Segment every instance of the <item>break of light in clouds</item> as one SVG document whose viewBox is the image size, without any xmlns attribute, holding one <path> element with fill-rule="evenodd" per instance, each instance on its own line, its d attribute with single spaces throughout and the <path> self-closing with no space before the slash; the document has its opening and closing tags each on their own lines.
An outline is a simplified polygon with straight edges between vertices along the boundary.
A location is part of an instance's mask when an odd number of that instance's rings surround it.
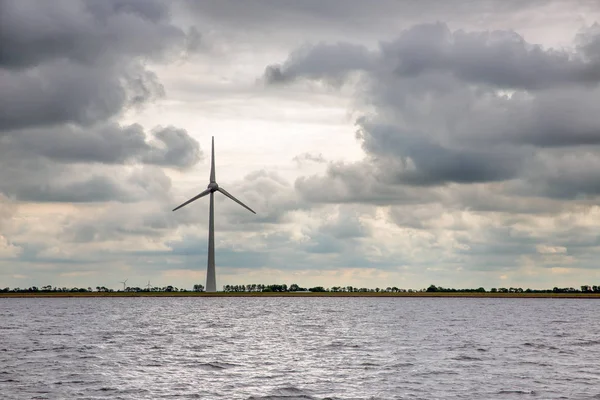
<svg viewBox="0 0 600 400">
<path fill-rule="evenodd" d="M 208 182 L 210 136 L 215 136 L 218 181 L 257 212 L 255 216 L 221 196 L 216 196 L 216 244 L 217 284 L 281 283 L 306 285 L 421 288 L 433 283 L 446 287 L 561 287 L 600 283 L 596 261 L 600 255 L 600 24 L 600 6 L 594 1 L 379 1 L 377 7 L 362 1 L 168 1 L 0 0 L 0 286 L 120 286 L 119 281 L 143 288 L 149 279 L 154 285 L 186 287 L 205 282 L 208 201 L 201 200 L 173 214 L 170 209 L 203 190 Z"/>
</svg>

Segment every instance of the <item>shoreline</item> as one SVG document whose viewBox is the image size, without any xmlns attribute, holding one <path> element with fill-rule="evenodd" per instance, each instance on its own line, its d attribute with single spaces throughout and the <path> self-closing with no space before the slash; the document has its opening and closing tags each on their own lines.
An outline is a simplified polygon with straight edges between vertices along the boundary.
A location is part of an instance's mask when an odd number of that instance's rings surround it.
<svg viewBox="0 0 600 400">
<path fill-rule="evenodd" d="M 82 297 L 99 298 L 132 297 L 136 298 L 143 297 L 312 297 L 375 297 L 398 298 L 422 298 L 426 297 L 449 298 L 557 298 L 582 299 L 600 299 L 600 293 L 509 293 L 433 292 L 403 293 L 373 293 L 323 292 L 305 293 L 283 292 L 218 292 L 214 293 L 194 292 L 58 292 L 54 293 L 0 293 L 0 298 L 69 298 Z"/>
</svg>

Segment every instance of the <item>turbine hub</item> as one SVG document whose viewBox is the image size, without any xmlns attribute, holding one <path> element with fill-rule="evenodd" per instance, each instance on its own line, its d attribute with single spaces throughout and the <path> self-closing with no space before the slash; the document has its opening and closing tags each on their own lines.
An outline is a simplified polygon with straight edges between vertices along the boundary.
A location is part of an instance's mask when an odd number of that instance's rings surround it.
<svg viewBox="0 0 600 400">
<path fill-rule="evenodd" d="M 219 186 L 216 182 L 212 182 L 206 187 L 209 189 L 213 192 L 217 190 L 219 187 Z"/>
</svg>

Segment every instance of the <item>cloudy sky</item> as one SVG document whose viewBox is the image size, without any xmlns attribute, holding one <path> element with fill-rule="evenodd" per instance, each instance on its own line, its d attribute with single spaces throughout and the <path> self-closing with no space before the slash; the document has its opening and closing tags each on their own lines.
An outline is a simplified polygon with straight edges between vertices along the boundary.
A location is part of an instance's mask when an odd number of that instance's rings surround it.
<svg viewBox="0 0 600 400">
<path fill-rule="evenodd" d="M 216 202 L 217 284 L 282 283 L 304 285 L 421 288 L 433 284 L 449 287 L 546 287 L 600 284 L 600 29 L 600 5 L 594 0 L 476 1 L 316 0 L 180 1 L 136 0 L 0 0 L 0 286 L 103 286 L 119 288 L 125 278 L 130 286 L 167 285 L 190 288 L 195 283 L 205 283 L 208 199 L 202 199 L 174 213 L 171 209 L 205 189 L 208 182 L 211 136 L 215 137 L 217 182 L 256 211 L 254 215 L 220 195 Z"/>
</svg>

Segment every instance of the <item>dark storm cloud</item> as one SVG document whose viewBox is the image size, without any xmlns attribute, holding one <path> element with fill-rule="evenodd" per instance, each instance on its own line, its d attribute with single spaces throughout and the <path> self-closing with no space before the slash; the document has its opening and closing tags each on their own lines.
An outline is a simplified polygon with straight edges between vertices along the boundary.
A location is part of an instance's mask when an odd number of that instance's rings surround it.
<svg viewBox="0 0 600 400">
<path fill-rule="evenodd" d="M 3 0 L 0 4 L 0 44 L 0 131 L 35 126 L 45 126 L 69 122 L 87 125 L 115 116 L 129 106 L 137 106 L 165 94 L 164 90 L 154 73 L 143 65 L 148 61 L 163 62 L 179 57 L 190 46 L 188 36 L 193 36 L 193 42 L 199 41 L 199 33 L 195 29 L 188 35 L 171 22 L 168 3 L 157 1 L 89 1 L 79 0 L 52 2 L 20 1 Z"/>
<path fill-rule="evenodd" d="M 85 128 L 74 125 L 43 129 L 26 130 L 4 138 L 0 138 L 3 148 L 0 153 L 11 152 L 17 152 L 26 157 L 42 156 L 54 161 L 62 163 L 80 163 L 91 162 L 110 164 L 122 164 L 140 162 L 151 164 L 182 168 L 194 165 L 201 159 L 202 155 L 198 142 L 190 136 L 185 130 L 172 127 L 157 127 L 148 135 L 139 124 L 124 126 L 114 123 L 107 123 Z"/>
<path fill-rule="evenodd" d="M 479 149 L 475 150 L 458 148 L 453 149 L 431 142 L 423 132 L 406 132 L 394 126 L 383 126 L 372 124 L 366 120 L 360 120 L 363 143 L 363 148 L 370 154 L 375 154 L 379 156 L 380 169 L 388 181 L 416 185 L 436 185 L 448 182 L 466 183 L 500 181 L 515 177 L 519 171 L 520 158 L 510 153 L 497 152 L 492 149 Z M 412 166 L 407 165 L 412 161 Z M 394 162 L 400 159 L 400 163 Z"/>
<path fill-rule="evenodd" d="M 170 180 L 157 168 L 146 182 L 136 181 L 136 170 L 144 169 L 141 165 L 183 168 L 196 164 L 202 157 L 198 143 L 183 129 L 172 126 L 157 127 L 147 133 L 139 124 L 123 125 L 116 122 L 126 110 L 144 105 L 166 94 L 156 74 L 148 68 L 148 64 L 170 63 L 201 47 L 201 34 L 195 27 L 186 32 L 171 20 L 171 3 L 152 0 L 62 0 L 50 3 L 26 0 L 20 1 L 0 0 L 0 192 L 21 201 L 42 202 L 95 202 L 112 201 L 130 202 L 148 198 L 156 182 L 162 181 L 159 193 L 170 190 Z"/>
<path fill-rule="evenodd" d="M 298 78 L 317 79 L 323 79 L 340 83 L 348 72 L 370 69 L 373 64 L 369 50 L 365 46 L 346 43 L 339 43 L 331 45 L 322 43 L 314 46 L 307 46 L 294 51 L 282 66 L 276 65 L 268 66 L 265 71 L 265 81 L 271 84 L 291 81 Z"/>
<path fill-rule="evenodd" d="M 555 89 L 541 92 L 533 98 L 525 95 L 519 96 L 513 96 L 514 100 L 504 107 L 505 113 L 504 128 L 500 127 L 501 120 L 489 118 L 498 135 L 519 144 L 529 144 L 539 147 L 557 148 L 573 146 L 596 145 L 600 144 L 600 120 L 597 116 L 598 109 L 597 102 L 600 97 L 600 88 L 595 87 L 586 88 L 566 88 L 562 90 Z M 515 121 L 507 125 L 506 121 Z"/>
<path fill-rule="evenodd" d="M 453 32 L 443 23 L 428 25 L 420 25 L 404 31 L 396 41 L 382 44 L 380 50 L 385 63 L 390 65 L 400 77 L 410 77 L 433 71 L 443 71 L 454 75 L 464 82 L 487 84 L 506 89 L 540 89 L 571 84 L 596 84 L 600 78 L 600 64 L 592 58 L 580 54 L 551 49 L 545 50 L 541 46 L 529 43 L 520 35 L 512 31 L 472 32 L 457 31 Z"/>
<path fill-rule="evenodd" d="M 465 82 L 491 85 L 506 89 L 541 89 L 577 83 L 582 85 L 595 84 L 600 80 L 600 48 L 594 45 L 599 34 L 594 30 L 582 35 L 589 44 L 579 49 L 580 53 L 561 50 L 545 49 L 538 45 L 529 43 L 520 35 L 512 31 L 472 32 L 459 31 L 451 32 L 445 23 L 418 25 L 402 32 L 396 41 L 382 42 L 377 52 L 370 52 L 366 47 L 349 43 L 324 44 L 303 47 L 291 53 L 288 59 L 281 65 L 268 66 L 265 71 L 265 80 L 269 83 L 279 83 L 299 78 L 316 79 L 339 79 L 349 72 L 357 70 L 370 70 L 378 66 L 406 79 L 431 72 L 445 72 Z"/>
<path fill-rule="evenodd" d="M 281 66 L 267 66 L 264 77 L 268 83 L 289 83 L 301 79 L 322 80 L 330 82 L 346 78 L 351 71 L 360 72 L 361 79 L 356 91 L 357 103 L 373 110 L 357 120 L 359 138 L 367 156 L 363 162 L 355 164 L 331 164 L 325 176 L 300 178 L 295 184 L 306 200 L 328 202 L 346 201 L 403 204 L 413 200 L 405 194 L 416 186 L 430 186 L 434 190 L 419 190 L 427 202 L 439 195 L 434 188 L 449 185 L 468 185 L 514 181 L 503 188 L 503 194 L 556 198 L 574 198 L 598 194 L 594 180 L 598 180 L 597 169 L 589 169 L 589 173 L 579 174 L 583 160 L 564 164 L 559 174 L 551 173 L 559 168 L 556 160 L 548 160 L 546 155 L 551 153 L 562 157 L 580 146 L 600 144 L 599 100 L 600 62 L 595 44 L 599 36 L 597 26 L 582 32 L 572 48 L 564 50 L 545 49 L 529 42 L 513 31 L 476 32 L 452 31 L 443 23 L 417 25 L 401 32 L 397 39 L 382 43 L 377 51 L 355 51 L 360 47 L 348 44 L 320 45 L 295 50 Z M 596 155 L 597 148 L 587 150 Z"/>
<path fill-rule="evenodd" d="M 554 149 L 550 152 L 540 152 L 536 157 L 536 161 L 533 168 L 523 173 L 524 177 L 522 182 L 511 187 L 514 194 L 521 195 L 530 194 L 562 200 L 591 200 L 600 194 L 600 178 L 598 172 L 600 168 L 600 150 L 596 147 L 565 151 Z"/>
<path fill-rule="evenodd" d="M 109 118 L 119 113 L 128 102 L 127 92 L 115 70 L 69 63 L 61 59 L 30 69 L 15 71 L 0 69 L 0 131 L 6 131 L 29 127 L 50 126 L 69 122 L 87 125 Z"/>
<path fill-rule="evenodd" d="M 534 0 L 525 2 L 517 0 L 497 1 L 493 0 L 467 1 L 462 2 L 439 0 L 404 1 L 380 0 L 375 4 L 358 0 L 307 0 L 303 1 L 285 0 L 252 0 L 240 2 L 235 0 L 205 1 L 185 0 L 185 13 L 193 15 L 203 22 L 227 31 L 242 31 L 244 36 L 253 35 L 269 36 L 271 41 L 275 41 L 287 35 L 298 38 L 291 33 L 301 34 L 302 39 L 332 37 L 336 40 L 343 39 L 353 36 L 369 39 L 379 38 L 405 25 L 420 22 L 433 22 L 439 20 L 450 20 L 484 25 L 491 22 L 510 20 L 517 14 L 524 19 L 546 11 L 554 12 L 565 4 L 560 0 Z M 595 6 L 594 0 L 569 1 L 569 10 L 578 10 L 583 15 Z"/>
<path fill-rule="evenodd" d="M 31 0 L 1 0 L 0 5 L 0 67 L 12 69 L 20 69 L 37 66 L 50 60 L 67 59 L 73 62 L 89 65 L 101 64 L 106 65 L 112 64 L 123 57 L 142 56 L 159 59 L 164 56 L 169 47 L 185 39 L 185 33 L 171 22 L 168 2 L 151 0 L 117 0 L 113 1 L 91 0 L 61 0 L 53 2 L 42 2 Z"/>
</svg>

